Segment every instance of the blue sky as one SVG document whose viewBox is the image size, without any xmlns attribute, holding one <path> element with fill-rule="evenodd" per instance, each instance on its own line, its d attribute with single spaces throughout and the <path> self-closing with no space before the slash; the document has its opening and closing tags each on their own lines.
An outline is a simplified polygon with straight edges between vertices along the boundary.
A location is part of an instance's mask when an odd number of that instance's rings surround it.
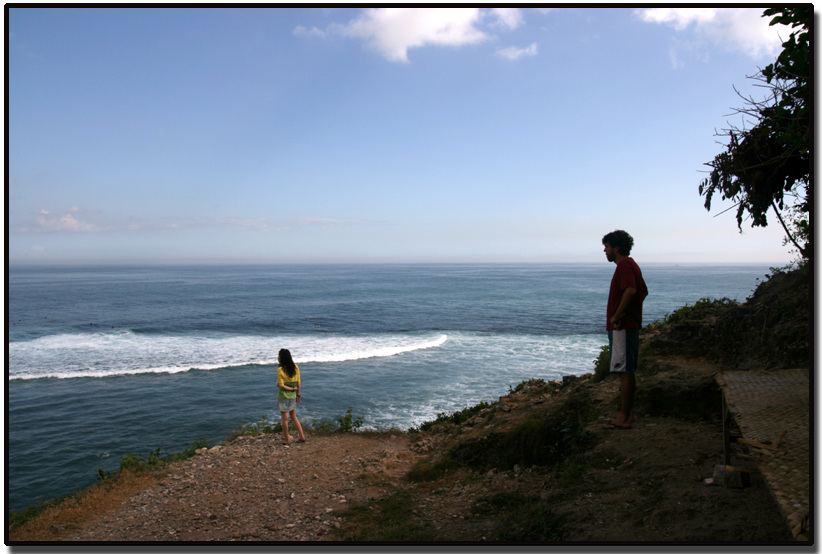
<svg viewBox="0 0 822 554">
<path fill-rule="evenodd" d="M 729 202 L 707 212 L 697 191 L 709 161 L 723 149 L 715 133 L 742 120 L 732 112 L 744 103 L 736 93 L 765 95 L 749 78 L 778 55 L 781 40 L 758 8 L 649 9 L 576 7 L 555 9 L 164 9 L 8 9 L 8 175 L 7 236 L 10 262 L 604 262 L 600 239 L 618 227 L 635 236 L 634 258 L 649 262 L 788 262 L 792 257 L 774 217 L 767 229 L 737 228 L 733 211 L 716 216 Z"/>
</svg>

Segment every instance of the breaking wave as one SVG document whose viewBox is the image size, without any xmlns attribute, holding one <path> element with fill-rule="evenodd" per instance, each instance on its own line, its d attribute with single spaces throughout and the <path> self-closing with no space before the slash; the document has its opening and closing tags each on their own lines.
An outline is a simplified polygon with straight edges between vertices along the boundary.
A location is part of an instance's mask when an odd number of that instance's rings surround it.
<svg viewBox="0 0 822 554">
<path fill-rule="evenodd" d="M 163 336 L 139 334 L 127 330 L 108 333 L 54 335 L 27 341 L 9 343 L 9 366 L 8 379 L 75 378 L 88 378 L 157 373 L 177 373 L 194 370 L 210 370 L 251 365 L 276 365 L 279 348 L 289 348 L 298 364 L 337 362 L 395 356 L 408 352 L 439 347 L 449 339 L 445 334 L 425 335 L 384 334 L 365 336 L 327 336 L 315 337 L 297 336 L 189 335 Z"/>
</svg>

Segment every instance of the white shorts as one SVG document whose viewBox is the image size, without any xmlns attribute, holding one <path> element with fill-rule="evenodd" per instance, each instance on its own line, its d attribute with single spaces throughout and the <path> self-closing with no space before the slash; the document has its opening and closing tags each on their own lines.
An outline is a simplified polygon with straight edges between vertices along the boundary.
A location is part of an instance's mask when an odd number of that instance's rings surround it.
<svg viewBox="0 0 822 554">
<path fill-rule="evenodd" d="M 608 332 L 610 348 L 610 372 L 615 373 L 625 373 L 634 374 L 638 363 L 639 335 L 640 329 L 633 329 L 614 330 Z"/>
<path fill-rule="evenodd" d="M 297 404 L 296 398 L 292 399 L 278 399 L 278 407 L 280 412 L 283 413 L 290 412 L 296 410 Z"/>
<path fill-rule="evenodd" d="M 614 373 L 619 372 L 625 372 L 627 365 L 627 351 L 626 334 L 625 330 L 614 330 L 612 333 L 612 337 L 610 353 L 610 372 Z"/>
</svg>

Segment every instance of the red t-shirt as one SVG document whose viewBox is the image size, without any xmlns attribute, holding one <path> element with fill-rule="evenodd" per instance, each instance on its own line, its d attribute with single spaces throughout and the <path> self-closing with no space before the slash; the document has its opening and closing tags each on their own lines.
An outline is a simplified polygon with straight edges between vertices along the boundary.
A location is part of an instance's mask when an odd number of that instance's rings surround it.
<svg viewBox="0 0 822 554">
<path fill-rule="evenodd" d="M 607 330 L 631 328 L 642 328 L 642 304 L 648 293 L 647 287 L 642 276 L 641 270 L 632 258 L 626 256 L 619 261 L 611 281 L 607 309 Z M 616 312 L 625 289 L 630 287 L 634 288 L 636 292 L 622 319 L 621 325 L 617 328 L 611 323 L 611 319 Z"/>
</svg>

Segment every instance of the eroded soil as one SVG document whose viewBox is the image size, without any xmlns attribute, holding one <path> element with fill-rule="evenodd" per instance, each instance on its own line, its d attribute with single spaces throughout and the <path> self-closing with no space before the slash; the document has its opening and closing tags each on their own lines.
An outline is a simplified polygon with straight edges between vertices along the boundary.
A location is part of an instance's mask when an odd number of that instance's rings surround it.
<svg viewBox="0 0 822 554">
<path fill-rule="evenodd" d="M 692 418 L 644 413 L 638 404 L 635 424 L 631 430 L 604 430 L 602 424 L 615 413 L 619 382 L 608 379 L 599 383 L 581 383 L 601 417 L 587 425 L 594 444 L 582 457 L 583 473 L 572 480 L 549 466 L 473 472 L 462 469 L 434 483 L 412 483 L 404 477 L 414 464 L 465 435 L 485 432 L 476 420 L 438 433 L 386 434 L 352 433 L 308 436 L 308 442 L 283 446 L 278 436 L 243 437 L 167 468 L 163 477 L 152 486 L 130 497 L 120 508 L 77 529 L 54 528 L 50 540 L 139 542 L 262 541 L 310 542 L 339 541 L 349 524 L 343 516 L 351 505 L 373 505 L 400 489 L 405 491 L 411 520 L 426 541 L 476 542 L 493 540 L 505 515 L 487 503 L 492 498 L 538 495 L 561 520 L 562 542 L 580 543 L 659 542 L 755 543 L 794 542 L 766 484 L 754 470 L 751 485 L 738 489 L 706 484 L 723 455 L 722 428 L 717 417 Z M 640 377 L 637 386 L 677 395 L 677 386 L 690 390 L 711 379 L 715 369 L 705 363 L 679 361 L 658 374 Z M 524 414 L 558 399 L 512 392 L 496 404 L 495 426 L 513 425 Z M 735 463 L 756 469 L 755 462 L 739 451 Z"/>
</svg>

